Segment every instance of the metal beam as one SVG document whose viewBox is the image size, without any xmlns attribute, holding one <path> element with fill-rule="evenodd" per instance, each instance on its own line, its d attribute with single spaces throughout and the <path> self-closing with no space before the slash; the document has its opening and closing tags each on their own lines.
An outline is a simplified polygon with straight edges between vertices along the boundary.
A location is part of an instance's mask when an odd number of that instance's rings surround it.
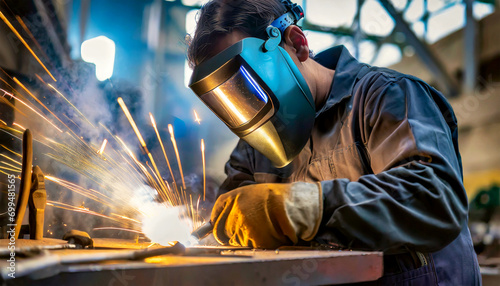
<svg viewBox="0 0 500 286">
<path fill-rule="evenodd" d="M 326 33 L 330 33 L 336 36 L 345 37 L 343 36 L 349 37 L 353 37 L 356 31 L 350 28 L 340 27 L 328 27 L 314 24 L 305 19 L 302 24 L 302 29 L 307 30 L 316 31 Z M 387 37 L 378 36 L 372 35 L 363 35 L 363 39 L 379 43 L 383 42 L 387 42 Z"/>
<path fill-rule="evenodd" d="M 357 0 L 357 11 L 353 21 L 353 25 L 355 26 L 354 42 L 355 48 L 355 58 L 359 60 L 360 58 L 360 43 L 362 39 L 363 33 L 362 35 L 361 22 L 361 8 L 364 2 L 364 0 Z"/>
<path fill-rule="evenodd" d="M 464 91 L 471 94 L 476 86 L 476 82 L 478 68 L 477 59 L 477 23 L 473 15 L 473 8 L 474 0 L 464 0 L 466 9 L 466 24 L 464 30 Z"/>
<path fill-rule="evenodd" d="M 436 56 L 432 53 L 427 44 L 423 43 L 416 35 L 401 15 L 388 0 L 379 0 L 379 1 L 389 14 L 395 21 L 395 29 L 404 34 L 406 38 L 406 42 L 411 45 L 412 45 L 416 53 L 422 61 L 437 79 L 441 89 L 444 89 L 445 94 L 451 97 L 457 95 L 459 91 L 455 82 L 447 72 Z"/>
</svg>

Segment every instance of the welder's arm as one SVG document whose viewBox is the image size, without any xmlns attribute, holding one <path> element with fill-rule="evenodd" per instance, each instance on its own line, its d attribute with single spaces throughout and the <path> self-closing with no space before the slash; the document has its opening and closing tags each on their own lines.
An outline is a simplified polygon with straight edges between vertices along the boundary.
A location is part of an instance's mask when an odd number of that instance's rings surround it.
<svg viewBox="0 0 500 286">
<path fill-rule="evenodd" d="M 254 180 L 255 152 L 248 144 L 241 140 L 233 151 L 229 161 L 225 167 L 227 177 L 219 190 L 219 196 L 213 207 L 211 217 L 214 236 L 218 242 L 224 245 L 249 246 L 256 248 L 273 249 L 283 245 L 290 245 L 295 244 L 300 240 L 308 241 L 313 239 L 316 234 L 321 221 L 323 204 L 320 183 L 307 183 L 303 182 L 289 183 L 272 183 L 256 184 Z"/>
<path fill-rule="evenodd" d="M 239 140 L 238 144 L 232 152 L 230 156 L 230 160 L 226 163 L 225 168 L 225 172 L 227 177 L 220 187 L 218 194 L 220 195 L 240 187 L 255 183 L 253 173 L 254 160 L 253 153 L 250 146 L 245 142 L 243 140 Z"/>
<path fill-rule="evenodd" d="M 374 175 L 364 175 L 354 182 L 343 179 L 322 182 L 324 198 L 324 210 L 322 224 L 316 238 L 333 242 L 356 249 L 382 250 L 388 252 L 398 252 L 407 247 L 422 252 L 439 250 L 455 239 L 466 222 L 467 214 L 467 199 L 461 181 L 461 172 L 451 137 L 451 132 L 439 109 L 432 98 L 432 91 L 417 81 L 405 78 L 387 84 L 378 91 L 368 91 L 360 115 L 360 126 Z M 448 116 L 449 120 L 454 120 L 454 116 Z"/>
</svg>

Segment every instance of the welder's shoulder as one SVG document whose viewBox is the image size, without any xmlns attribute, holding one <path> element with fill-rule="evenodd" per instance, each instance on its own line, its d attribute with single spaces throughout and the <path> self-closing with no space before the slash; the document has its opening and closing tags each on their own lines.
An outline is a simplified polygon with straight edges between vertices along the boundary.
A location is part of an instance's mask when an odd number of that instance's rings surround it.
<svg viewBox="0 0 500 286">
<path fill-rule="evenodd" d="M 370 95 L 379 95 L 388 90 L 399 90 L 407 95 L 413 90 L 427 91 L 424 93 L 421 92 L 413 94 L 411 96 L 425 96 L 431 94 L 441 94 L 436 89 L 421 79 L 412 75 L 406 74 L 388 68 L 369 66 L 369 72 L 360 80 L 359 84 L 360 88 Z M 411 88 L 418 86 L 418 89 Z"/>
<path fill-rule="evenodd" d="M 424 81 L 414 76 L 402 73 L 391 69 L 378 67 L 369 67 L 370 71 L 359 81 L 357 91 L 364 102 L 364 106 L 370 106 L 374 108 L 378 106 L 395 106 L 400 105 L 409 108 L 425 108 L 439 112 L 444 116 L 448 125 L 453 129 L 457 126 L 457 120 L 452 107 L 443 94 Z"/>
</svg>

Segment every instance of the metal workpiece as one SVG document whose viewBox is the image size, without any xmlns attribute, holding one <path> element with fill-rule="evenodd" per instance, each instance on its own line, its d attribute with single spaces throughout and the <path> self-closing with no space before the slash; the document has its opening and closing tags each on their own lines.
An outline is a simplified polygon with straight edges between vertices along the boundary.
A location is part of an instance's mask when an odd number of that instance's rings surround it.
<svg viewBox="0 0 500 286">
<path fill-rule="evenodd" d="M 75 264 L 94 263 L 125 260 L 142 260 L 150 257 L 173 254 L 177 255 L 185 253 L 185 248 L 182 244 L 175 242 L 168 246 L 164 247 L 159 247 L 137 250 L 125 250 L 119 251 L 113 250 L 86 252 L 76 251 L 70 251 L 61 256 L 57 252 L 39 251 L 38 254 L 18 262 L 15 280 L 24 277 L 30 277 L 36 279 L 57 275 L 60 269 L 65 265 Z M 1 269 L 2 279 L 9 280 L 8 271 Z"/>
<path fill-rule="evenodd" d="M 198 255 L 190 254 L 190 248 L 185 248 L 186 255 L 173 253 L 176 246 L 172 247 L 136 251 L 124 250 L 98 250 L 94 249 L 84 250 L 67 249 L 50 251 L 41 256 L 19 261 L 18 273 L 24 275 L 8 281 L 12 285 L 42 285 L 69 284 L 70 280 L 72 286 L 85 285 L 100 285 L 121 277 L 129 285 L 315 285 L 352 283 L 375 280 L 382 276 L 382 252 L 300 250 L 282 250 L 278 252 L 261 250 L 244 250 L 224 251 L 219 255 L 201 252 L 202 247 L 197 248 Z"/>
<path fill-rule="evenodd" d="M 17 200 L 15 216 L 15 238 L 18 239 L 27 206 L 29 198 L 31 186 L 32 177 L 31 173 L 32 169 L 33 155 L 33 141 L 31 131 L 28 129 L 26 129 L 23 135 L 22 150 L 22 166 L 20 187 L 19 194 Z"/>
<path fill-rule="evenodd" d="M 30 239 L 34 239 L 39 240 L 43 238 L 44 224 L 44 218 L 47 196 L 44 180 L 44 175 L 39 166 L 35 166 L 33 169 L 31 188 L 28 204 L 29 206 L 29 215 L 30 235 Z"/>
</svg>

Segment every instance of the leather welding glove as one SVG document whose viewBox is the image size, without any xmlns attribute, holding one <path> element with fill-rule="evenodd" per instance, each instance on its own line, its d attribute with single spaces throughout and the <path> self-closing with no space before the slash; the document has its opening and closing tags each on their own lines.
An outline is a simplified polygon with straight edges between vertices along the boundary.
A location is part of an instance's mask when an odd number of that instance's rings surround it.
<svg viewBox="0 0 500 286">
<path fill-rule="evenodd" d="M 280 246 L 295 244 L 301 239 L 307 241 L 312 240 L 317 232 L 322 218 L 323 208 L 323 201 L 320 183 L 312 183 L 299 182 L 287 184 L 255 184 L 242 187 L 233 190 L 220 196 L 217 200 L 212 211 L 211 220 L 214 225 L 214 236 L 219 243 L 225 245 L 229 244 L 235 246 L 249 246 L 255 248 L 274 249 Z"/>
</svg>

